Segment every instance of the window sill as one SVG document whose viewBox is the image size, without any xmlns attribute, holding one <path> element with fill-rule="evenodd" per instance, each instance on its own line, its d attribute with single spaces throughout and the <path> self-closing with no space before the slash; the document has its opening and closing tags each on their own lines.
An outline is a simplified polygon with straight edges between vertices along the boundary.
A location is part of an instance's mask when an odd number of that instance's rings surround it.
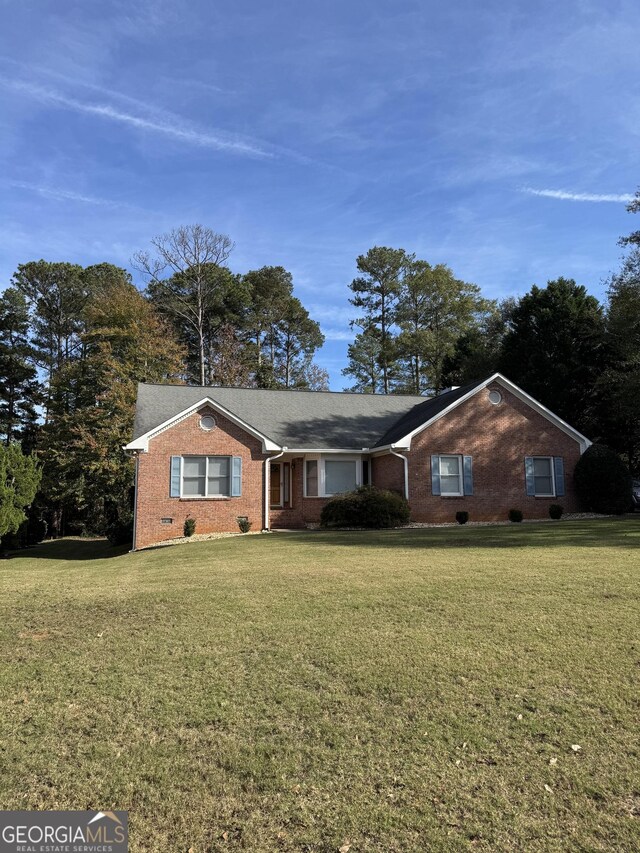
<svg viewBox="0 0 640 853">
<path fill-rule="evenodd" d="M 228 501 L 232 500 L 231 496 L 192 496 L 188 497 L 180 497 L 178 500 L 187 502 L 194 501 Z"/>
</svg>

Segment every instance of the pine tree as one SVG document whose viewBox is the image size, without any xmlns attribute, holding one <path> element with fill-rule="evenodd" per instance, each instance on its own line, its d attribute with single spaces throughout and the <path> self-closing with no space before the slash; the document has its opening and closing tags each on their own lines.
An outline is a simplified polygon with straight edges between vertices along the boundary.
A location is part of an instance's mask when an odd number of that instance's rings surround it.
<svg viewBox="0 0 640 853">
<path fill-rule="evenodd" d="M 355 379 L 355 384 L 346 390 L 364 393 L 381 393 L 383 389 L 383 376 L 380 364 L 380 335 L 377 329 L 371 328 L 365 330 L 357 335 L 354 341 L 348 348 L 348 366 L 341 371 L 344 376 L 349 376 Z"/>
<path fill-rule="evenodd" d="M 376 360 L 381 372 L 381 391 L 386 394 L 390 393 L 397 369 L 395 354 L 393 327 L 396 319 L 395 310 L 401 287 L 401 281 L 404 269 L 408 261 L 408 256 L 404 250 L 376 246 L 357 258 L 357 266 L 362 275 L 354 279 L 349 286 L 354 296 L 350 300 L 351 304 L 362 311 L 362 315 L 352 322 L 352 326 L 358 327 L 369 336 L 363 341 L 359 341 L 360 345 L 365 343 L 368 350 L 372 349 L 374 342 L 378 344 Z"/>
<path fill-rule="evenodd" d="M 36 408 L 40 400 L 40 388 L 34 363 L 34 352 L 29 340 L 29 317 L 27 303 L 23 294 L 15 288 L 9 287 L 0 297 L 0 434 L 8 446 L 14 439 L 30 445 L 33 441 L 37 418 Z"/>
<path fill-rule="evenodd" d="M 446 359 L 452 356 L 459 338 L 479 327 L 494 305 L 481 297 L 480 289 L 475 285 L 456 279 L 451 270 L 441 263 L 433 267 L 425 261 L 417 260 L 412 255 L 406 264 L 396 311 L 396 322 L 400 329 L 396 342 L 396 352 L 402 366 L 396 383 L 398 390 L 419 394 L 428 391 L 438 393 L 444 386 L 444 371 Z"/>
</svg>

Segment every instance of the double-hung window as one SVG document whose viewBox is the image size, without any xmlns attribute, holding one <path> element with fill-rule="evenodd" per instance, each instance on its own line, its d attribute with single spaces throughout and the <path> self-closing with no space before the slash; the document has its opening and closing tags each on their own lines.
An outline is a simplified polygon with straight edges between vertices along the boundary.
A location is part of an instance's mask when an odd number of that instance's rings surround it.
<svg viewBox="0 0 640 853">
<path fill-rule="evenodd" d="M 182 462 L 181 493 L 183 497 L 227 497 L 231 495 L 230 481 L 231 458 L 226 456 L 184 456 Z"/>
<path fill-rule="evenodd" d="M 444 497 L 459 497 L 470 496 L 474 495 L 473 480 L 473 461 L 471 455 L 455 454 L 433 454 L 431 458 L 431 480 L 432 494 Z"/>
<path fill-rule="evenodd" d="M 462 477 L 462 457 L 458 455 L 440 455 L 440 494 L 443 496 L 461 496 L 464 494 Z"/>
<path fill-rule="evenodd" d="M 525 458 L 525 472 L 526 492 L 529 497 L 538 497 L 542 498 L 561 497 L 565 495 L 564 461 L 562 456 L 533 456 Z"/>
<path fill-rule="evenodd" d="M 532 457 L 533 469 L 534 493 L 536 497 L 551 497 L 555 495 L 554 486 L 553 457 Z"/>
</svg>

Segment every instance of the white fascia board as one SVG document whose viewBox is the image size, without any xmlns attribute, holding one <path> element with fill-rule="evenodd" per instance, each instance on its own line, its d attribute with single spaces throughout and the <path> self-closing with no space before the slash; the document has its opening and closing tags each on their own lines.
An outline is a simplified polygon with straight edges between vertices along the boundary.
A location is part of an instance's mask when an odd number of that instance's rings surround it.
<svg viewBox="0 0 640 853">
<path fill-rule="evenodd" d="M 287 448 L 287 454 L 294 454 L 302 455 L 309 454 L 346 454 L 355 455 L 368 454 L 372 451 L 367 450 L 350 448 Z"/>
<path fill-rule="evenodd" d="M 209 397 L 205 397 L 196 403 L 185 409 L 123 447 L 124 451 L 148 451 L 149 441 L 162 432 L 185 419 L 204 405 L 208 405 L 216 411 L 255 437 L 261 440 L 264 452 L 278 451 L 283 450 L 280 446 L 265 436 L 221 405 Z"/>
<path fill-rule="evenodd" d="M 403 443 L 404 439 L 402 442 L 373 447 L 370 452 L 372 456 L 382 455 L 396 450 L 401 452 L 410 450 L 410 443 Z"/>
<path fill-rule="evenodd" d="M 578 431 L 548 409 L 500 373 L 495 373 L 473 388 L 423 424 L 418 427 L 390 447 L 396 448 L 410 446 L 413 437 L 447 415 L 457 407 L 493 382 L 498 383 L 528 405 L 553 424 L 579 443 L 582 454 L 592 442 Z"/>
</svg>

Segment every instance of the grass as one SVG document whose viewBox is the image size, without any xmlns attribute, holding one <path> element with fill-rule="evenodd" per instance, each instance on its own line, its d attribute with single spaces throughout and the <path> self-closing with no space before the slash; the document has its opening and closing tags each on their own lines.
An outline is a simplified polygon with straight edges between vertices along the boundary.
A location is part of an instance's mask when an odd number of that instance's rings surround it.
<svg viewBox="0 0 640 853">
<path fill-rule="evenodd" d="M 470 851 L 634 851 L 640 848 L 640 793 L 638 727 L 640 517 L 489 528 L 455 528 L 380 532 L 275 534 L 195 543 L 130 555 L 101 542 L 63 541 L 48 543 L 0 564 L 0 808 L 120 808 L 129 810 L 131 851 L 317 851 Z"/>
</svg>

